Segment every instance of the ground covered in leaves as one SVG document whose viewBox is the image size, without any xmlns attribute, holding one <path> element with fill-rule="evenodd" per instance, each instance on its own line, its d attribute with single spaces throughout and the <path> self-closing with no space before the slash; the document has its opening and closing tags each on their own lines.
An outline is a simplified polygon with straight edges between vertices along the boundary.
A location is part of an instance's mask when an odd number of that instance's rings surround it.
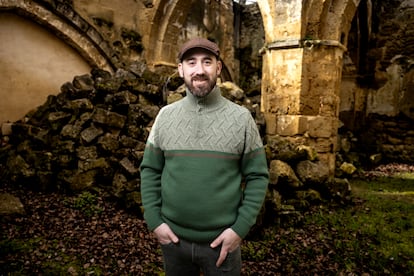
<svg viewBox="0 0 414 276">
<path fill-rule="evenodd" d="M 2 248 L 0 252 L 0 272 L 21 272 L 21 275 L 38 275 L 42 274 L 51 275 L 78 275 L 94 274 L 143 275 L 151 275 L 154 269 L 162 265 L 156 240 L 149 234 L 143 220 L 131 212 L 127 212 L 114 203 L 89 194 L 84 194 L 80 197 L 69 197 L 56 193 L 41 193 L 28 190 L 12 190 L 7 190 L 20 198 L 25 207 L 26 215 L 5 219 L 1 222 Z M 6 244 L 5 238 L 12 242 Z M 3 255 L 7 250 L 8 254 Z"/>
<path fill-rule="evenodd" d="M 162 275 L 162 261 L 157 241 L 148 231 L 138 211 L 134 212 L 128 211 L 109 200 L 104 200 L 99 196 L 89 193 L 69 197 L 58 193 L 43 193 L 21 188 L 17 189 L 2 185 L 0 192 L 8 192 L 20 198 L 25 207 L 26 214 L 8 218 L 1 218 L 0 233 L 0 275 L 90 275 Z M 401 262 L 385 259 L 381 270 L 370 267 L 374 253 L 369 251 L 369 247 L 352 245 L 357 241 L 361 244 L 375 244 L 375 238 L 358 236 L 359 232 L 349 233 L 349 235 L 340 234 L 337 225 L 322 225 L 306 221 L 298 224 L 294 227 L 269 227 L 256 231 L 245 240 L 242 246 L 243 264 L 243 275 L 404 275 L 406 268 Z M 357 212 L 364 208 L 362 201 L 354 200 L 351 207 Z M 402 167 L 392 169 L 388 167 L 366 175 L 390 173 Z M 347 267 L 346 259 L 352 259 L 353 267 Z M 414 172 L 412 165 L 408 170 Z"/>
</svg>

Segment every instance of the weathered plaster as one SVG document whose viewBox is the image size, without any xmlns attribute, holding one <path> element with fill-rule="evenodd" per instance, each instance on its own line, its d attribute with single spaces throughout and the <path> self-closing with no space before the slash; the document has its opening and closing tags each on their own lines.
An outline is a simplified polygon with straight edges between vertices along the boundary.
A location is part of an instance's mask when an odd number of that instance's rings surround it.
<svg viewBox="0 0 414 276">
<path fill-rule="evenodd" d="M 20 120 L 28 111 L 44 103 L 48 95 L 60 93 L 60 86 L 64 83 L 72 80 L 74 76 L 89 73 L 91 68 L 79 54 L 61 40 L 40 26 L 17 15 L 9 13 L 0 13 L 0 39 L 1 43 L 0 52 L 0 122 Z"/>
</svg>

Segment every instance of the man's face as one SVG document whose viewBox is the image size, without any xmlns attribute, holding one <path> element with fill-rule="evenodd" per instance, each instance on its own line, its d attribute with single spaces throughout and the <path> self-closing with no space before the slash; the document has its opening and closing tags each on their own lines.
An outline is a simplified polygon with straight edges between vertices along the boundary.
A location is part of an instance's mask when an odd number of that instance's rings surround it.
<svg viewBox="0 0 414 276">
<path fill-rule="evenodd" d="M 216 84 L 217 78 L 221 72 L 222 66 L 221 62 L 214 55 L 207 51 L 200 48 L 195 48 L 186 53 L 181 63 L 178 64 L 178 68 L 180 76 L 184 79 L 184 83 L 193 95 L 200 97 L 207 96 L 205 95 L 209 94 Z"/>
</svg>

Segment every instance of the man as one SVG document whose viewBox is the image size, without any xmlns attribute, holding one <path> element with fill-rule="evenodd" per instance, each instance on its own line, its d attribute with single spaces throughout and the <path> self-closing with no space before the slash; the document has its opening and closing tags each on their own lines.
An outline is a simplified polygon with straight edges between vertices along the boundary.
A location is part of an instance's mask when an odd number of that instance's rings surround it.
<svg viewBox="0 0 414 276">
<path fill-rule="evenodd" d="M 256 220 L 264 199 L 268 182 L 268 169 L 261 139 L 255 123 L 248 110 L 224 98 L 216 82 L 223 66 L 219 58 L 219 48 L 215 43 L 203 38 L 194 38 L 183 44 L 179 53 L 178 71 L 186 86 L 186 97 L 161 109 L 150 132 L 141 167 L 141 191 L 144 210 L 144 217 L 150 230 L 154 232 L 160 243 L 163 254 L 166 276 L 175 275 L 184 276 L 199 275 L 201 270 L 205 276 L 214 275 L 240 275 L 241 267 L 240 243 Z"/>
</svg>

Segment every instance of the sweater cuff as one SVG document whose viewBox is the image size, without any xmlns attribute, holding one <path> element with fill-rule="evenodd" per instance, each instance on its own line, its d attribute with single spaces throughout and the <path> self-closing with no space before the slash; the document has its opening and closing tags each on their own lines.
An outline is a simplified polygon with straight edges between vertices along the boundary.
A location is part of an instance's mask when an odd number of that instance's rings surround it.
<svg viewBox="0 0 414 276">
<path fill-rule="evenodd" d="M 235 223 L 231 226 L 231 229 L 236 232 L 239 235 L 240 239 L 241 237 L 243 240 L 250 230 L 251 225 L 250 227 L 249 224 L 243 218 L 239 217 L 238 218 Z"/>
<path fill-rule="evenodd" d="M 154 230 L 160 225 L 164 222 L 160 215 L 159 216 L 158 212 L 144 212 L 144 218 L 147 224 L 149 230 L 152 231 Z"/>
</svg>

